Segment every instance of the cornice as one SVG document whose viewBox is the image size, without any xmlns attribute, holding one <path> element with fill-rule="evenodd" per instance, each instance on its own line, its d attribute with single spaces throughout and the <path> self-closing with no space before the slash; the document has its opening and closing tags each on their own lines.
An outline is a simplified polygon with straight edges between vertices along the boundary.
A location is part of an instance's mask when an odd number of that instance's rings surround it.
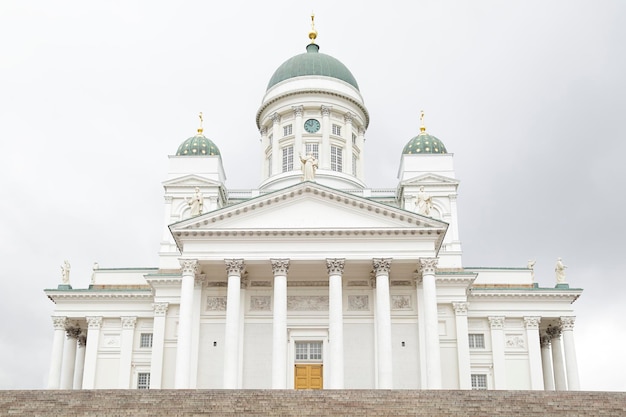
<svg viewBox="0 0 626 417">
<path fill-rule="evenodd" d="M 67 291 L 45 290 L 45 293 L 52 302 L 71 300 L 73 301 L 92 300 L 123 300 L 127 301 L 144 300 L 151 300 L 153 297 L 152 290 L 148 289 L 149 290 L 77 290 Z"/>
<path fill-rule="evenodd" d="M 468 300 L 470 297 L 483 298 L 505 298 L 509 299 L 542 298 L 549 300 L 568 300 L 572 303 L 576 301 L 582 293 L 583 289 L 571 289 L 567 291 L 548 289 L 506 289 L 496 288 L 492 289 L 478 288 L 470 288 L 468 292 Z"/>
</svg>

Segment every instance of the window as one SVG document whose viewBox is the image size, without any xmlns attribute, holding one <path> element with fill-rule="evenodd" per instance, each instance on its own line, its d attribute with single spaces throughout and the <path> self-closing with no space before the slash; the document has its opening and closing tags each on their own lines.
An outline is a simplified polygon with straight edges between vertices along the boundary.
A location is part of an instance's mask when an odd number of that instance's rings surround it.
<svg viewBox="0 0 626 417">
<path fill-rule="evenodd" d="M 271 177 L 273 173 L 272 170 L 272 155 L 271 152 L 268 156 L 267 160 L 268 168 L 268 177 Z"/>
<path fill-rule="evenodd" d="M 282 172 L 292 171 L 293 169 L 293 146 L 289 146 L 282 149 Z"/>
<path fill-rule="evenodd" d="M 341 134 L 341 126 L 334 124 L 332 126 L 332 134 L 335 135 L 340 136 Z"/>
<path fill-rule="evenodd" d="M 290 124 L 283 127 L 284 132 L 284 136 L 287 136 L 292 134 L 292 124 Z"/>
<path fill-rule="evenodd" d="M 138 372 L 137 385 L 137 389 L 149 389 L 150 383 L 150 373 L 144 372 L 140 372 L 139 374 Z"/>
<path fill-rule="evenodd" d="M 319 144 L 317 143 L 306 143 L 305 146 L 306 147 L 305 151 L 307 155 L 310 153 L 315 157 L 313 158 L 319 159 Z"/>
<path fill-rule="evenodd" d="M 272 145 L 273 139 L 273 134 L 270 134 L 268 137 L 270 147 Z"/>
<path fill-rule="evenodd" d="M 352 175 L 355 176 L 357 175 L 357 157 L 354 153 L 352 156 Z"/>
<path fill-rule="evenodd" d="M 352 133 L 352 143 L 353 145 L 357 143 L 356 142 L 357 137 L 355 133 Z"/>
<path fill-rule="evenodd" d="M 471 374 L 471 386 L 473 390 L 486 390 L 487 388 L 487 375 L 485 374 Z"/>
<path fill-rule="evenodd" d="M 140 338 L 140 348 L 152 348 L 153 338 L 153 334 L 151 333 L 141 333 Z"/>
<path fill-rule="evenodd" d="M 469 341 L 469 347 L 475 349 L 484 349 L 485 345 L 484 334 L 470 334 L 468 335 Z"/>
<path fill-rule="evenodd" d="M 301 361 L 322 361 L 322 342 L 296 342 L 295 346 L 295 350 L 296 360 Z"/>
<path fill-rule="evenodd" d="M 342 172 L 342 148 L 338 146 L 331 146 L 331 170 L 335 171 Z"/>
</svg>

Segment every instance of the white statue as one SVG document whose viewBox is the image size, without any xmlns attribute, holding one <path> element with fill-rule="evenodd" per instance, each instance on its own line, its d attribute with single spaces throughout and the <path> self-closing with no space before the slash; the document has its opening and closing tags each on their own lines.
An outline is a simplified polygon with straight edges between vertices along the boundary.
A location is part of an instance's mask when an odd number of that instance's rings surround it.
<svg viewBox="0 0 626 417">
<path fill-rule="evenodd" d="M 94 262 L 93 265 L 91 279 L 91 283 L 92 285 L 95 284 L 95 280 L 96 272 L 99 268 L 99 266 L 98 262 Z"/>
<path fill-rule="evenodd" d="M 532 282 L 534 282 L 535 278 L 534 267 L 536 263 L 536 260 L 528 260 L 527 267 L 530 271 L 531 269 L 531 274 Z"/>
<path fill-rule="evenodd" d="M 69 280 L 70 270 L 71 266 L 68 260 L 64 260 L 64 262 L 61 266 L 62 284 L 67 285 L 69 285 Z"/>
<path fill-rule="evenodd" d="M 424 215 L 428 216 L 430 213 L 433 207 L 432 201 L 432 197 L 428 193 L 424 191 L 424 187 L 421 186 L 417 195 L 416 209 L 418 214 Z"/>
<path fill-rule="evenodd" d="M 565 283 L 565 268 L 567 268 L 567 266 L 563 264 L 562 259 L 559 257 L 556 264 L 555 269 L 556 280 L 557 284 Z"/>
<path fill-rule="evenodd" d="M 300 153 L 300 158 L 302 165 L 302 170 L 303 174 L 302 181 L 315 181 L 315 172 L 318 167 L 318 162 L 317 160 L 310 151 L 304 158 Z"/>
<path fill-rule="evenodd" d="M 193 197 L 186 200 L 191 209 L 191 216 L 195 216 L 203 213 L 203 196 L 198 187 L 195 188 L 195 193 Z"/>
</svg>

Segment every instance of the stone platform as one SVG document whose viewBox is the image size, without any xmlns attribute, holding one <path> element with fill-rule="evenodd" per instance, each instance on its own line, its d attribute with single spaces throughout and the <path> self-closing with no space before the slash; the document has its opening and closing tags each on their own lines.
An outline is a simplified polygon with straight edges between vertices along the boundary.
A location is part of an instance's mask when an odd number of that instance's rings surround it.
<svg viewBox="0 0 626 417">
<path fill-rule="evenodd" d="M 480 391 L 370 390 L 334 390 L 312 391 L 274 390 L 101 390 L 25 391 L 0 391 L 0 416 L 59 417 L 89 416 L 110 417 L 158 417 L 283 416 L 432 416 L 484 417 L 489 416 L 569 416 L 626 416 L 626 393 L 610 392 Z"/>
</svg>

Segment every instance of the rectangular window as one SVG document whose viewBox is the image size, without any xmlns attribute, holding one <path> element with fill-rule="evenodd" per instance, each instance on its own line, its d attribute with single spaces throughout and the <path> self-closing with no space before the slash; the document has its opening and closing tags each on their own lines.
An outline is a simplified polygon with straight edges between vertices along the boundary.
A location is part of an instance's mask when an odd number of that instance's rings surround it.
<svg viewBox="0 0 626 417">
<path fill-rule="evenodd" d="M 140 348 L 152 348 L 153 338 L 153 334 L 151 333 L 141 333 L 140 338 Z"/>
<path fill-rule="evenodd" d="M 292 134 L 292 124 L 290 124 L 283 127 L 284 132 L 284 136 L 287 136 Z"/>
<path fill-rule="evenodd" d="M 150 381 L 150 373 L 142 372 L 138 374 L 137 385 L 137 389 L 149 389 Z"/>
<path fill-rule="evenodd" d="M 335 171 L 342 172 L 342 148 L 338 146 L 331 146 L 331 170 Z"/>
<path fill-rule="evenodd" d="M 318 362 L 322 360 L 322 342 L 295 342 L 295 359 L 299 361 L 309 361 Z"/>
<path fill-rule="evenodd" d="M 341 136 L 341 126 L 334 124 L 332 124 L 332 134 L 334 135 Z"/>
<path fill-rule="evenodd" d="M 267 160 L 268 168 L 268 177 L 271 177 L 272 175 L 272 156 L 271 152 L 268 156 Z"/>
<path fill-rule="evenodd" d="M 473 390 L 485 390 L 488 388 L 487 385 L 487 375 L 485 374 L 471 374 L 471 386 Z"/>
<path fill-rule="evenodd" d="M 356 140 L 357 138 L 356 134 L 352 133 L 352 144 L 354 145 L 356 144 Z"/>
<path fill-rule="evenodd" d="M 313 158 L 319 159 L 319 144 L 317 143 L 306 143 L 305 146 L 306 156 L 310 153 L 315 157 Z"/>
<path fill-rule="evenodd" d="M 470 334 L 468 335 L 469 343 L 469 347 L 473 349 L 484 349 L 485 345 L 484 334 Z"/>
<path fill-rule="evenodd" d="M 353 154 L 352 157 L 352 175 L 355 176 L 357 175 L 357 156 Z"/>
<path fill-rule="evenodd" d="M 294 170 L 293 169 L 293 146 L 289 146 L 282 149 L 282 172 L 286 172 Z"/>
</svg>

